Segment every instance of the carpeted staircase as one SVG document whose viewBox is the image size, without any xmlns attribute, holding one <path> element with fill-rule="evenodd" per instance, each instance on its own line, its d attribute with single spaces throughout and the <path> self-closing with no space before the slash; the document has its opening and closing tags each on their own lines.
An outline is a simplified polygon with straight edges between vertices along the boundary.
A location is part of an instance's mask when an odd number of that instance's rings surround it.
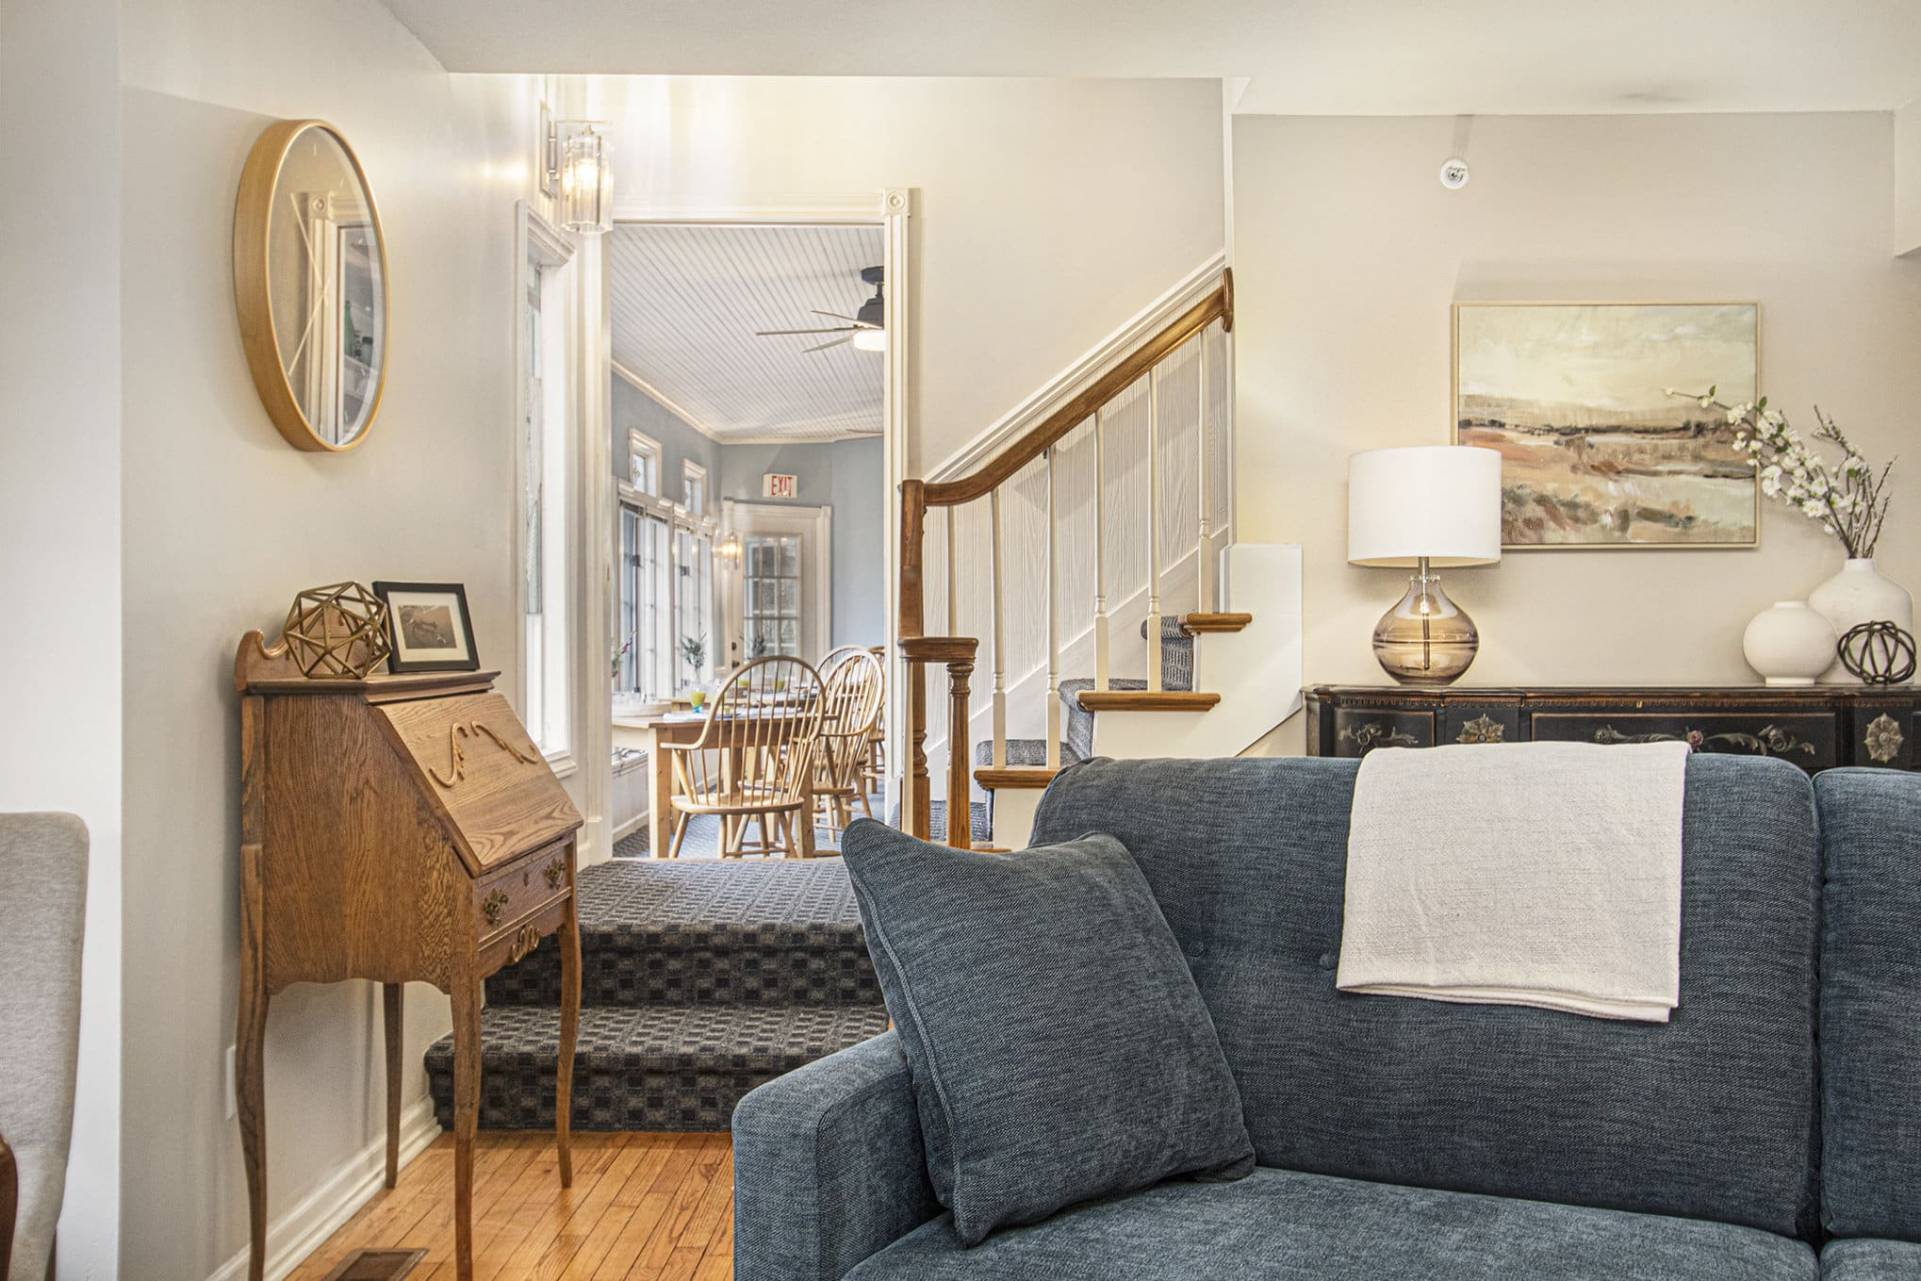
<svg viewBox="0 0 1921 1281">
<path fill-rule="evenodd" d="M 575 1064 L 573 1125 L 584 1130 L 726 1131 L 738 1098 L 769 1079 L 882 1032 L 888 1024 L 844 865 L 838 859 L 702 862 L 621 859 L 584 869 L 579 876 L 583 1009 Z M 558 949 L 550 938 L 528 957 L 488 980 L 484 1015 L 480 1126 L 489 1129 L 547 1129 L 553 1126 L 559 983 Z M 440 1124 L 452 1124 L 452 1042 L 449 1036 L 430 1047 L 425 1059 Z"/>
</svg>

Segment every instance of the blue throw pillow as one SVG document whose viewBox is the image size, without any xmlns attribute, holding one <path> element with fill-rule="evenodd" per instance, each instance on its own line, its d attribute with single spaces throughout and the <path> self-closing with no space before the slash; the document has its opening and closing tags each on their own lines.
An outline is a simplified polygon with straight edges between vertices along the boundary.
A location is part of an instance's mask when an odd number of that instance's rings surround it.
<svg viewBox="0 0 1921 1281">
<path fill-rule="evenodd" d="M 1145 1188 L 1176 1175 L 1239 1179 L 1253 1168 L 1253 1150 L 1236 1084 L 1186 962 L 1138 866 L 1122 843 L 1105 834 L 999 856 L 925 843 L 865 819 L 846 831 L 843 847 L 881 987 L 909 1063 L 933 1186 L 963 1244 L 977 1244 L 998 1226 L 1034 1222 L 1078 1201 Z"/>
</svg>

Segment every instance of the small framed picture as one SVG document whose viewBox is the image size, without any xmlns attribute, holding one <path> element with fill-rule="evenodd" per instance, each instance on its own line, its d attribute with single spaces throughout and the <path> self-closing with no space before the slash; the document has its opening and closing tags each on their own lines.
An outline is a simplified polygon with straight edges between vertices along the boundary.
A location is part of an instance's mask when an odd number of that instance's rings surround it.
<svg viewBox="0 0 1921 1281">
<path fill-rule="evenodd" d="M 396 674 L 420 672 L 478 670 L 479 664 L 464 587 L 457 583 L 436 584 L 375 581 L 373 591 L 388 607 L 388 627 L 392 650 L 388 667 Z"/>
</svg>

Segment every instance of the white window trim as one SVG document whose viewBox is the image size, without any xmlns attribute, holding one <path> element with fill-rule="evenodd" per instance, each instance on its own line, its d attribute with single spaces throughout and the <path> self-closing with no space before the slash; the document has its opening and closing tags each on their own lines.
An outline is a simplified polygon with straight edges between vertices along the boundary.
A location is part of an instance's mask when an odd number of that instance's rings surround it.
<svg viewBox="0 0 1921 1281">
<path fill-rule="evenodd" d="M 682 459 L 682 508 L 698 522 L 704 521 L 708 514 L 706 509 L 711 505 L 708 484 L 708 468 L 692 459 Z M 698 509 L 685 501 L 692 481 L 700 481 L 702 503 Z"/>
<path fill-rule="evenodd" d="M 637 453 L 647 453 L 652 456 L 657 488 L 663 480 L 664 452 L 660 442 L 631 426 L 628 430 L 628 462 L 621 481 L 622 494 L 638 488 L 632 485 L 632 456 Z"/>
<path fill-rule="evenodd" d="M 569 266 L 574 256 L 574 245 L 523 201 L 516 202 L 516 254 L 514 280 L 513 334 L 515 379 L 515 429 L 511 434 L 515 488 L 511 571 L 515 585 L 515 679 L 524 708 L 527 682 L 524 622 L 527 604 L 523 567 L 526 554 L 524 495 L 526 476 L 521 436 L 521 410 L 528 394 L 526 335 L 521 311 L 532 281 L 530 264 L 537 255 L 544 270 Z M 574 748 L 583 729 L 573 707 L 580 674 L 578 662 L 570 663 L 565 698 L 569 707 L 569 743 L 551 751 L 543 750 L 543 755 L 556 777 L 567 777 L 579 769 Z M 577 558 L 569 536 L 563 559 L 565 571 L 559 590 L 571 623 L 576 610 Z M 571 306 L 562 318 L 568 337 L 569 366 L 573 365 L 577 345 Z M 565 379 L 566 402 L 573 408 L 572 378 Z M 576 522 L 565 519 L 562 531 L 569 531 Z"/>
</svg>

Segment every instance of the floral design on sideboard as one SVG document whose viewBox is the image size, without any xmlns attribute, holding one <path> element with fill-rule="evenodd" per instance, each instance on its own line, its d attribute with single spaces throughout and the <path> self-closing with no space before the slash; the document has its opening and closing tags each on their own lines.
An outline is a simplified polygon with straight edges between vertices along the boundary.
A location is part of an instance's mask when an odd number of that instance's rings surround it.
<svg viewBox="0 0 1921 1281">
<path fill-rule="evenodd" d="M 1487 714 L 1483 714 L 1477 718 L 1464 723 L 1456 740 L 1459 744 L 1490 744 L 1503 742 L 1505 737 L 1505 726 L 1494 720 Z"/>
<path fill-rule="evenodd" d="M 1606 723 L 1594 732 L 1593 742 L 1609 745 L 1674 741 L 1686 741 L 1695 751 L 1730 750 L 1759 755 L 1785 756 L 1796 752 L 1813 757 L 1817 749 L 1815 745 L 1771 724 L 1763 727 L 1754 733 L 1727 731 L 1712 733 L 1689 727 L 1680 734 L 1653 732 L 1638 734 L 1625 734 Z"/>
<path fill-rule="evenodd" d="M 1358 725 L 1351 725 L 1340 729 L 1338 741 L 1352 743 L 1362 756 L 1377 747 L 1416 747 L 1420 745 L 1415 736 L 1398 731 L 1389 722 L 1369 722 Z"/>
<path fill-rule="evenodd" d="M 1904 738 L 1897 722 L 1884 712 L 1868 725 L 1864 737 L 1864 745 L 1871 759 L 1877 763 L 1885 764 L 1893 761 L 1898 757 Z"/>
</svg>

